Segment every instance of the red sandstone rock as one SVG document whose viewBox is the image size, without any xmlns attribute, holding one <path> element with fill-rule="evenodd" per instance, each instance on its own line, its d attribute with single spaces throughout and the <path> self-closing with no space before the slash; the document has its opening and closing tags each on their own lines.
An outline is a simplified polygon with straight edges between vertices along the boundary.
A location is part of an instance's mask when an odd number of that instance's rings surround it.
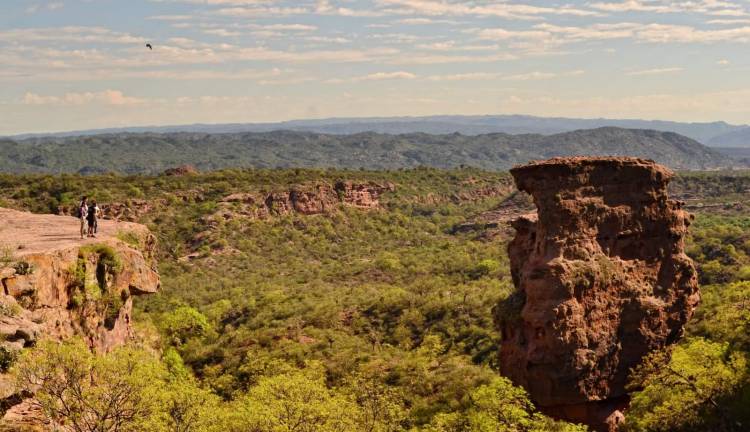
<svg viewBox="0 0 750 432">
<path fill-rule="evenodd" d="M 198 173 L 198 170 L 194 166 L 190 165 L 182 165 L 177 167 L 166 169 L 164 172 L 165 175 L 170 176 L 178 176 L 193 175 Z"/>
<path fill-rule="evenodd" d="M 512 276 L 518 291 L 496 309 L 496 316 L 503 338 L 500 354 L 500 371 L 514 382 L 526 388 L 541 410 L 556 417 L 588 424 L 596 430 L 616 430 L 627 402 L 625 387 L 629 371 L 649 352 L 661 349 L 679 339 L 699 300 L 696 272 L 692 262 L 684 253 L 684 240 L 691 218 L 678 202 L 668 200 L 666 188 L 674 173 L 652 161 L 630 158 L 557 158 L 517 167 L 511 170 L 519 189 L 532 195 L 539 214 L 519 218 L 514 223 L 516 236 L 509 246 Z"/>
<path fill-rule="evenodd" d="M 17 351 L 32 346 L 40 339 L 61 340 L 76 336 L 83 338 L 94 350 L 105 352 L 123 344 L 133 336 L 131 321 L 133 296 L 155 293 L 161 284 L 154 263 L 155 238 L 144 226 L 126 222 L 100 221 L 98 238 L 79 239 L 79 220 L 67 216 L 38 215 L 0 208 L 2 246 L 13 248 L 12 263 L 0 263 L 0 304 L 5 312 L 0 315 L 0 330 L 1 344 L 6 350 Z M 23 421 L 27 407 L 12 387 L 3 385 L 6 375 L 0 374 L 0 404 L 7 408 L 11 405 L 18 406 L 0 414 L 18 421 Z M 112 251 L 121 265 L 116 269 L 108 265 L 102 254 L 103 245 Z M 118 239 L 119 234 L 128 232 L 131 239 L 138 239 L 138 249 Z M 88 286 L 101 292 L 100 298 L 91 298 L 83 294 Z"/>
<path fill-rule="evenodd" d="M 343 204 L 359 208 L 372 209 L 380 207 L 379 196 L 385 192 L 391 192 L 395 190 L 395 186 L 389 182 L 384 185 L 372 183 L 355 183 L 351 181 L 340 181 L 335 184 L 334 189 Z"/>
<path fill-rule="evenodd" d="M 275 215 L 284 215 L 295 213 L 306 215 L 324 214 L 332 212 L 342 205 L 364 209 L 375 209 L 380 208 L 380 198 L 383 193 L 395 190 L 395 185 L 388 183 L 383 185 L 375 183 L 360 183 L 349 181 L 342 181 L 332 185 L 327 183 L 305 184 L 296 186 L 287 191 L 281 192 L 272 192 L 264 195 L 251 193 L 235 193 L 227 196 L 220 200 L 219 205 L 220 210 L 209 218 L 216 220 L 230 220 L 237 216 L 261 219 Z M 209 226 L 211 221 L 205 220 Z"/>
</svg>

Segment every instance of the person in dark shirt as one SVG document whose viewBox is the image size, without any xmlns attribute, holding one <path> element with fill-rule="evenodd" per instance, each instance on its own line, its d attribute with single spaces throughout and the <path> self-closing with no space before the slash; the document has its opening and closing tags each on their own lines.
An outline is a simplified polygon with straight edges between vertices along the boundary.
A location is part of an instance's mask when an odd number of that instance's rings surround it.
<svg viewBox="0 0 750 432">
<path fill-rule="evenodd" d="M 88 207 L 87 211 L 88 233 L 88 237 L 96 237 L 95 233 L 97 224 L 97 213 L 98 207 L 95 200 L 93 200 Z"/>
</svg>

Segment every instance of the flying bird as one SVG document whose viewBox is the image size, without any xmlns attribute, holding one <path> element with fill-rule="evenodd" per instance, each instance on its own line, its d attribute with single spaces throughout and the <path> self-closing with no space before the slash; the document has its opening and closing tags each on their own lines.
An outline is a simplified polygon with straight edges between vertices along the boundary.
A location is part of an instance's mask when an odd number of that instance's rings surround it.
<svg viewBox="0 0 750 432">
<path fill-rule="evenodd" d="M 151 44 L 150 43 L 146 43 L 146 47 L 150 49 L 151 50 L 153 50 L 153 48 Z"/>
</svg>

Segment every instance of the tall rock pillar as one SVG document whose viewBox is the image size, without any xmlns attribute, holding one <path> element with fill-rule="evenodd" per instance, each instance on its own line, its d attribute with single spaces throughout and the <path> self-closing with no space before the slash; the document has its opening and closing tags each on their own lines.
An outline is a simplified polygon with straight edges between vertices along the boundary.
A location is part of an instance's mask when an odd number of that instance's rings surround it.
<svg viewBox="0 0 750 432">
<path fill-rule="evenodd" d="M 587 424 L 596 430 L 615 431 L 629 400 L 625 388 L 630 369 L 638 365 L 646 354 L 677 342 L 700 299 L 695 266 L 684 252 L 684 240 L 692 217 L 681 208 L 681 203 L 667 199 L 667 185 L 674 173 L 652 161 L 632 158 L 557 158 L 516 167 L 511 172 L 519 189 L 532 195 L 539 213 L 522 217 L 512 223 L 518 233 L 508 247 L 513 281 L 518 291 L 496 308 L 496 318 L 502 334 L 500 353 L 501 372 L 515 383 L 524 387 L 541 410 L 554 417 Z"/>
</svg>

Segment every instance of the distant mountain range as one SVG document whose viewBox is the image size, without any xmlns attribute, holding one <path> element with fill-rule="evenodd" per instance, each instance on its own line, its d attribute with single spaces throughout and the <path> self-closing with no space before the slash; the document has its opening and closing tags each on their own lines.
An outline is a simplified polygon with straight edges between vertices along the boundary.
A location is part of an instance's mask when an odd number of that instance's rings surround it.
<svg viewBox="0 0 750 432">
<path fill-rule="evenodd" d="M 496 116 L 444 116 L 410 117 L 346 118 L 338 118 L 314 120 L 298 120 L 274 123 L 227 124 L 209 125 L 197 124 L 193 125 L 142 127 L 80 131 L 52 134 L 22 135 L 13 138 L 18 139 L 43 136 L 72 136 L 121 133 L 173 133 L 180 132 L 203 133 L 229 133 L 268 132 L 280 130 L 286 130 L 333 134 L 354 134 L 368 132 L 375 132 L 385 134 L 405 134 L 416 133 L 443 134 L 460 133 L 464 135 L 478 135 L 496 133 L 519 134 L 538 134 L 549 135 L 578 130 L 605 127 L 613 127 L 654 130 L 679 133 L 709 146 L 722 147 L 750 147 L 750 125 L 731 125 L 724 122 L 698 123 L 688 123 L 640 120 L 549 118 L 518 115 L 498 115 Z"/>
<path fill-rule="evenodd" d="M 447 168 L 465 165 L 491 170 L 505 170 L 519 163 L 557 156 L 584 155 L 624 155 L 650 158 L 676 169 L 712 169 L 737 166 L 737 162 L 691 139 L 672 132 L 607 127 L 590 130 L 580 130 L 553 135 L 527 134 L 514 135 L 499 133 L 469 136 L 456 133 L 439 135 L 420 133 L 394 135 L 370 132 L 347 135 L 340 135 L 293 131 L 212 134 L 191 132 L 169 133 L 116 133 L 75 137 L 45 137 L 20 140 L 0 139 L 0 172 L 24 173 L 35 172 L 57 173 L 76 172 L 87 174 L 105 172 L 134 173 L 157 173 L 174 166 L 191 164 L 202 170 L 236 167 L 274 168 L 279 167 L 328 167 L 358 169 L 393 169 L 423 166 Z"/>
<path fill-rule="evenodd" d="M 745 127 L 715 137 L 709 140 L 706 144 L 710 146 L 717 147 L 740 148 L 750 148 L 750 127 Z"/>
</svg>

